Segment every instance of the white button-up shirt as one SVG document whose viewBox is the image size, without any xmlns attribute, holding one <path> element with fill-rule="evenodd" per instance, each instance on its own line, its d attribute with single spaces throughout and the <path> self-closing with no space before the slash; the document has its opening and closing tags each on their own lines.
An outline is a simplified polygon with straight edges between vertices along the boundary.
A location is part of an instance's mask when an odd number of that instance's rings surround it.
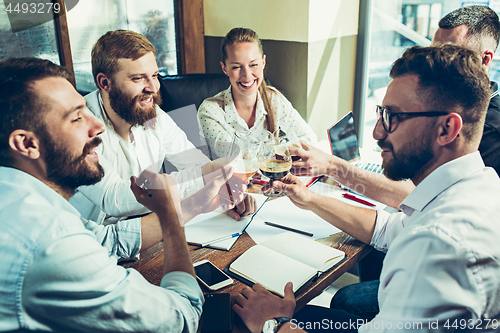
<svg viewBox="0 0 500 333">
<path fill-rule="evenodd" d="M 417 331 L 419 323 L 424 332 L 448 332 L 465 322 L 472 327 L 497 322 L 495 333 L 500 328 L 497 321 L 500 314 L 500 181 L 494 169 L 485 167 L 478 151 L 444 164 L 427 176 L 401 204 L 402 213 L 389 214 L 380 210 L 371 243 L 375 248 L 387 252 L 380 277 L 379 298 L 380 313 L 368 324 L 360 328 L 359 332 L 392 332 L 396 330 L 407 332 Z M 439 330 L 433 329 L 439 324 Z"/>
<path fill-rule="evenodd" d="M 77 191 L 70 201 L 79 211 L 84 218 L 95 221 L 100 224 L 114 223 L 124 217 L 143 214 L 150 211 L 137 202 L 130 188 L 130 176 L 138 176 L 146 169 L 159 173 L 165 158 L 180 171 L 169 174 L 178 182 L 179 194 L 181 198 L 188 197 L 203 187 L 204 183 L 201 172 L 201 166 L 211 161 L 188 140 L 185 134 L 166 113 L 157 106 L 157 121 L 154 128 L 145 128 L 141 126 L 132 127 L 131 133 L 133 142 L 127 142 L 116 133 L 104 110 L 98 90 L 85 96 L 88 108 L 95 117 L 105 124 L 106 130 L 100 137 L 103 142 L 96 150 L 99 157 L 99 161 L 105 170 L 105 175 L 101 181 L 95 185 L 79 187 Z M 140 223 L 138 219 L 122 221 L 133 225 Z M 122 224 L 122 228 L 127 228 L 126 224 Z"/>
<path fill-rule="evenodd" d="M 221 92 L 211 98 L 206 99 L 200 106 L 198 112 L 198 117 L 206 140 L 213 153 L 215 141 L 222 142 L 231 142 L 233 133 L 244 130 L 249 131 L 257 137 L 261 137 L 263 130 L 267 129 L 266 112 L 262 99 L 259 93 L 256 106 L 255 123 L 250 129 L 244 119 L 240 117 L 237 111 L 233 100 L 230 86 L 227 90 Z M 276 128 L 281 128 L 285 133 L 294 132 L 299 139 L 317 145 L 317 136 L 307 123 L 293 107 L 289 101 L 276 89 L 269 87 L 272 91 L 271 96 L 271 103 L 276 116 Z"/>
<path fill-rule="evenodd" d="M 185 272 L 172 272 L 165 275 L 161 282 L 161 287 L 150 284 L 135 269 L 126 269 L 116 264 L 116 260 L 96 240 L 96 236 L 85 227 L 76 209 L 52 189 L 31 175 L 13 168 L 0 167 L 0 331 L 90 332 L 196 332 L 204 299 L 195 277 Z"/>
</svg>

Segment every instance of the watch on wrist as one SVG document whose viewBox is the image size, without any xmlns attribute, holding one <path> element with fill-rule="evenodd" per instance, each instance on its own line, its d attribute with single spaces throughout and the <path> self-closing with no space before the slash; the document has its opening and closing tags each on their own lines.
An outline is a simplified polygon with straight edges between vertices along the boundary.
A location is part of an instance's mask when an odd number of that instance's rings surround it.
<svg viewBox="0 0 500 333">
<path fill-rule="evenodd" d="M 264 324 L 262 330 L 263 333 L 273 333 L 277 332 L 282 325 L 287 322 L 291 321 L 291 318 L 285 317 L 275 317 L 275 318 L 267 320 Z"/>
</svg>

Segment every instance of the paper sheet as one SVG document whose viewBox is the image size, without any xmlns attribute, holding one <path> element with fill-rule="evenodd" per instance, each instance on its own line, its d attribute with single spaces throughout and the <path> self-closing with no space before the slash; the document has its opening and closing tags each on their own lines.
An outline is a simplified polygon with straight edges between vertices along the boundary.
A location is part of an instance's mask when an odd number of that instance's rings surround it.
<svg viewBox="0 0 500 333">
<path fill-rule="evenodd" d="M 285 230 L 263 224 L 267 221 L 283 225 L 296 229 L 308 232 L 313 234 L 313 239 L 323 238 L 340 231 L 340 230 L 312 212 L 311 211 L 303 210 L 294 205 L 287 197 L 270 200 L 265 204 L 254 218 L 247 230 L 248 233 L 258 245 L 275 235 L 285 232 Z"/>
<path fill-rule="evenodd" d="M 212 212 L 199 215 L 190 221 L 185 226 L 186 239 L 188 243 L 205 243 L 226 236 L 236 233 L 241 232 L 247 223 L 251 220 L 252 216 L 247 216 L 238 221 L 235 220 L 230 217 L 220 208 Z M 239 238 L 237 236 L 229 239 L 211 244 L 209 247 L 224 250 L 229 250 Z M 257 207 L 259 207 L 267 198 L 262 195 L 250 194 L 257 200 Z"/>
<path fill-rule="evenodd" d="M 341 231 L 340 229 L 327 222 L 313 212 L 307 210 L 303 210 L 294 205 L 289 198 L 283 197 L 266 202 L 265 204 L 254 218 L 247 230 L 248 233 L 257 244 L 261 244 L 273 236 L 287 231 L 264 224 L 265 221 L 276 223 L 313 234 L 312 239 L 317 239 L 324 238 Z M 364 197 L 359 196 L 364 200 L 374 203 L 376 206 L 372 207 L 347 199 L 341 195 L 347 192 L 342 190 L 337 186 L 318 182 L 309 188 L 314 192 L 328 197 L 332 197 L 348 204 L 365 208 L 376 209 L 384 209 L 385 205 L 379 203 Z"/>
</svg>

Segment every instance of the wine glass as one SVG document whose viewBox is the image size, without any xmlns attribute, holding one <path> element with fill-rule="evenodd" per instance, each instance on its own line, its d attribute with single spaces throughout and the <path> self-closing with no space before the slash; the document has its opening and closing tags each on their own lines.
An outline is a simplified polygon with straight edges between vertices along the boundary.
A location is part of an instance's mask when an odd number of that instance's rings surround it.
<svg viewBox="0 0 500 333">
<path fill-rule="evenodd" d="M 234 175 L 244 181 L 245 181 L 257 172 L 260 166 L 261 154 L 261 148 L 262 144 L 261 140 L 248 131 L 234 131 L 233 136 L 228 156 L 229 160 L 229 165 L 233 166 L 234 170 Z"/>
<path fill-rule="evenodd" d="M 258 171 L 260 163 L 260 158 L 261 141 L 248 131 L 235 131 L 231 136 L 231 142 L 227 141 L 228 134 L 218 135 L 212 146 L 212 151 L 217 158 L 218 164 L 228 165 L 233 167 L 233 176 L 229 180 L 224 173 L 225 180 L 225 186 L 221 187 L 219 192 L 219 196 L 225 199 L 232 204 L 235 204 L 234 195 L 241 192 L 242 187 L 246 188 L 250 177 Z"/>
<path fill-rule="evenodd" d="M 260 166 L 260 172 L 266 177 L 270 178 L 270 186 L 272 187 L 273 180 L 282 178 L 288 174 L 292 166 L 292 160 L 288 146 L 288 142 L 281 137 L 276 132 L 269 135 L 269 138 L 263 144 L 263 160 Z M 281 191 L 272 188 L 264 193 L 264 195 L 270 197 L 280 197 L 285 195 Z"/>
<path fill-rule="evenodd" d="M 294 130 L 288 129 L 285 132 L 280 126 L 280 128 L 276 130 L 274 134 L 276 136 L 274 137 L 279 137 L 280 141 L 287 145 L 289 149 L 294 148 L 302 148 L 302 146 L 300 140 Z M 298 161 L 302 158 L 301 157 L 296 155 L 292 155 L 292 160 L 293 162 Z"/>
</svg>

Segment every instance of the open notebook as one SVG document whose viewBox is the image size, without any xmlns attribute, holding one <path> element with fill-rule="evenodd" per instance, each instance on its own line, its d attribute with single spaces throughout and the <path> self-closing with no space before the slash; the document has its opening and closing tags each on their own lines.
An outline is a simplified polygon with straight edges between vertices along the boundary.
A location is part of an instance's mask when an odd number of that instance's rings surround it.
<svg viewBox="0 0 500 333">
<path fill-rule="evenodd" d="M 355 165 L 366 170 L 378 173 L 382 173 L 381 165 L 370 160 L 364 160 L 360 155 L 360 151 L 358 143 L 352 111 L 349 111 L 346 115 L 339 120 L 332 126 L 328 129 L 328 133 L 332 154 L 347 161 L 351 161 Z"/>
<path fill-rule="evenodd" d="M 283 297 L 283 291 L 287 282 L 292 281 L 294 293 L 311 280 L 319 276 L 330 269 L 344 259 L 346 255 L 343 251 L 324 245 L 311 239 L 292 232 L 287 232 L 274 236 L 263 243 L 252 247 L 246 251 L 232 263 L 226 271 L 236 278 L 241 279 L 245 282 L 260 283 L 269 290 Z"/>
</svg>

